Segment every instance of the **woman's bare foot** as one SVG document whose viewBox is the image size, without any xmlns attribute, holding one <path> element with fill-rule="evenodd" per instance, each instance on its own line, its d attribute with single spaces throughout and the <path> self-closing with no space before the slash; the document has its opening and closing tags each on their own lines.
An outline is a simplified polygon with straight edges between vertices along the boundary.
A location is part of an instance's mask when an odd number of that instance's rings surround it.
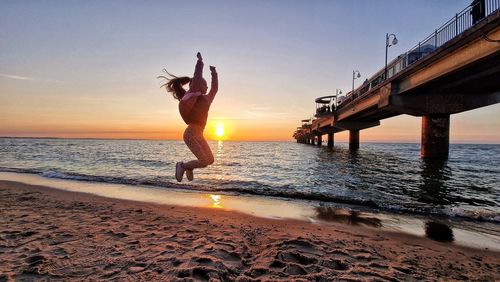
<svg viewBox="0 0 500 282">
<path fill-rule="evenodd" d="M 177 162 L 176 165 L 176 169 L 175 176 L 178 182 L 181 182 L 184 174 L 185 170 L 182 166 L 183 163 L 181 162 Z"/>
<path fill-rule="evenodd" d="M 189 181 L 192 181 L 194 179 L 193 170 L 185 170 L 186 176 Z"/>
</svg>

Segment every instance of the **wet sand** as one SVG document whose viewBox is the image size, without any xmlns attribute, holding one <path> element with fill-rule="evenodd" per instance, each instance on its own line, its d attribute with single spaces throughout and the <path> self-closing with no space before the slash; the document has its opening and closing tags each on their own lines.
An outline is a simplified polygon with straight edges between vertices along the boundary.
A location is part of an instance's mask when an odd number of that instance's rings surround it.
<svg viewBox="0 0 500 282">
<path fill-rule="evenodd" d="M 265 219 L 218 209 L 171 206 L 106 198 L 92 195 L 0 180 L 0 281 L 63 280 L 165 280 L 172 281 L 211 280 L 215 281 L 306 280 L 328 281 L 399 280 L 500 280 L 500 256 L 498 252 L 474 249 L 436 242 L 420 237 L 340 224 L 319 225 L 301 221 Z"/>
</svg>

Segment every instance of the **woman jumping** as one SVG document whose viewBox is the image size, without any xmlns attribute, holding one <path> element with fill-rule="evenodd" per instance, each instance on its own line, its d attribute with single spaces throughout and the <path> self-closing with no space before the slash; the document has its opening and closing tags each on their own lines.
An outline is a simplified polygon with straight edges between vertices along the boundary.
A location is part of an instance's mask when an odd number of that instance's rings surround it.
<svg viewBox="0 0 500 282">
<path fill-rule="evenodd" d="M 204 138 L 203 133 L 207 120 L 209 108 L 218 90 L 218 76 L 214 66 L 210 66 L 211 76 L 211 90 L 206 95 L 208 88 L 207 83 L 203 76 L 203 63 L 201 54 L 197 52 L 197 61 L 193 78 L 185 77 L 177 77 L 167 72 L 170 77 L 160 76 L 168 81 L 164 85 L 167 91 L 171 93 L 175 99 L 179 100 L 179 111 L 184 122 L 188 125 L 184 133 L 183 138 L 185 143 L 198 160 L 192 160 L 188 162 L 177 162 L 175 176 L 177 181 L 181 182 L 185 171 L 188 181 L 193 181 L 193 170 L 196 168 L 203 168 L 214 163 L 214 158 L 210 148 L 207 142 Z M 189 83 L 189 90 L 187 91 L 182 87 Z"/>
</svg>

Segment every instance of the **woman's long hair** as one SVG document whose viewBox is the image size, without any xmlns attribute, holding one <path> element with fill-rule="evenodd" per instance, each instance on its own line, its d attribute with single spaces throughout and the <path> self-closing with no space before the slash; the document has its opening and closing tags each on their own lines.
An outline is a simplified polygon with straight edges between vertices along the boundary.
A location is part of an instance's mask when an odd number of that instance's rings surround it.
<svg viewBox="0 0 500 282">
<path fill-rule="evenodd" d="M 163 73 L 164 72 L 170 77 L 164 76 L 166 75 L 159 76 L 156 78 L 161 78 L 166 80 L 166 82 L 160 86 L 160 88 L 164 86 L 165 86 L 166 90 L 172 94 L 175 99 L 180 100 L 181 100 L 184 95 L 187 91 L 182 87 L 185 85 L 191 82 L 191 78 L 186 76 L 182 77 L 178 77 L 170 73 L 165 69 L 163 69 Z"/>
</svg>

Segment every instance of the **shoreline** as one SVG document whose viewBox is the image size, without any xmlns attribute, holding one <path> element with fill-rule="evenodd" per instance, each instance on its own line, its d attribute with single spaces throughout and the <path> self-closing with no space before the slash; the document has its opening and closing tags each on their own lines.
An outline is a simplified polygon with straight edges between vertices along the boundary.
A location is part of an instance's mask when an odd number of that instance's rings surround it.
<svg viewBox="0 0 500 282">
<path fill-rule="evenodd" d="M 299 220 L 315 224 L 326 225 L 334 223 L 340 223 L 362 228 L 371 228 L 413 235 L 442 242 L 480 249 L 488 249 L 500 252 L 500 230 L 497 223 L 485 221 L 470 221 L 459 218 L 446 218 L 429 215 L 408 214 L 369 209 L 365 207 L 347 204 L 332 203 L 303 199 L 288 199 L 248 194 L 211 192 L 175 187 L 169 188 L 146 185 L 140 185 L 109 183 L 70 179 L 53 178 L 31 173 L 0 172 L 0 181 L 5 180 L 28 184 L 46 186 L 65 191 L 82 192 L 114 199 L 133 200 L 142 202 L 167 205 L 209 208 L 215 208 L 259 217 L 275 219 L 288 219 Z"/>
<path fill-rule="evenodd" d="M 1 279 L 75 279 L 88 280 L 132 277 L 140 279 L 158 279 L 181 280 L 187 278 L 206 280 L 211 278 L 247 281 L 263 279 L 317 279 L 321 280 L 366 279 L 398 280 L 425 279 L 470 279 L 499 280 L 500 275 L 494 270 L 500 268 L 499 253 L 432 241 L 425 238 L 377 229 L 363 228 L 337 223 L 321 225 L 290 219 L 274 220 L 220 209 L 166 205 L 107 198 L 85 193 L 65 191 L 54 188 L 13 182 L 0 181 L 1 205 L 0 256 L 4 262 Z"/>
<path fill-rule="evenodd" d="M 251 190 L 238 188 L 238 183 L 235 184 L 236 188 L 215 189 L 213 190 L 203 186 L 192 185 L 188 182 L 180 183 L 176 182 L 133 179 L 110 176 L 100 176 L 90 175 L 68 172 L 49 171 L 31 169 L 0 167 L 0 181 L 4 175 L 35 175 L 47 179 L 92 183 L 104 185 L 116 185 L 140 187 L 155 189 L 159 188 L 164 190 L 211 194 L 231 195 L 241 197 L 252 197 L 272 199 L 276 199 L 279 201 L 305 201 L 324 204 L 328 206 L 352 207 L 357 210 L 372 213 L 392 214 L 398 216 L 402 215 L 404 216 L 423 219 L 430 218 L 440 220 L 462 221 L 474 223 L 483 223 L 500 224 L 500 216 L 497 212 L 487 208 L 480 210 L 472 210 L 450 207 L 441 208 L 431 207 L 422 208 L 419 210 L 405 208 L 404 205 L 388 205 L 368 199 L 361 199 L 338 196 L 330 196 L 318 194 L 309 194 L 298 191 L 291 192 L 283 190 L 277 190 L 272 192 L 266 191 L 255 192 Z M 24 182 L 24 178 L 19 176 L 20 182 Z M 498 242 L 500 245 L 500 237 L 497 237 Z M 9 176 L 7 180 L 13 180 Z M 17 177 L 14 181 L 18 181 Z M 416 232 L 409 232 L 413 234 Z"/>
</svg>

